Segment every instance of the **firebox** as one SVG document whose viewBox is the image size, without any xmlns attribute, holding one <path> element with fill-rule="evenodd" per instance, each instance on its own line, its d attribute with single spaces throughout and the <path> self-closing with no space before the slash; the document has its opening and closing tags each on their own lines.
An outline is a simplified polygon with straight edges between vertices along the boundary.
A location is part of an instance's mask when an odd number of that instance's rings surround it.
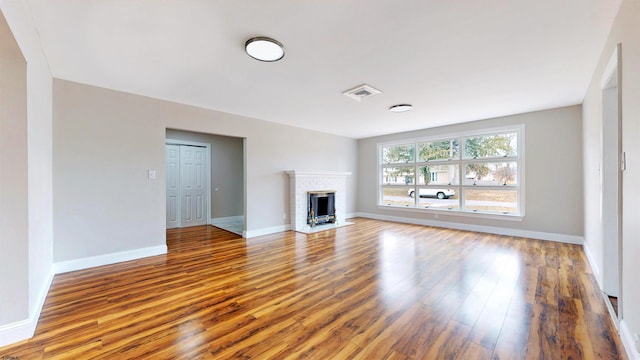
<svg viewBox="0 0 640 360">
<path fill-rule="evenodd" d="M 307 192 L 307 205 L 308 203 L 307 212 L 307 223 L 312 227 L 316 225 L 331 223 L 336 223 L 335 195 L 335 191 L 331 190 L 326 191 L 311 191 Z"/>
</svg>

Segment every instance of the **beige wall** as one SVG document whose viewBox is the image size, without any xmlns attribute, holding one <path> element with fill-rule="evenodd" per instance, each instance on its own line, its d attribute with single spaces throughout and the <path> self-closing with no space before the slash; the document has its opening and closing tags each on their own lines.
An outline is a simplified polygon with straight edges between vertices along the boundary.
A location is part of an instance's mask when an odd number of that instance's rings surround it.
<svg viewBox="0 0 640 360">
<path fill-rule="evenodd" d="M 434 213 L 420 213 L 377 208 L 377 143 L 423 137 L 521 124 L 525 125 L 525 161 L 526 205 L 524 221 L 491 220 L 451 216 L 438 212 L 438 221 L 540 232 L 581 237 L 583 233 L 582 193 L 581 120 L 581 106 L 571 106 L 562 108 L 454 125 L 358 140 L 359 177 L 358 208 L 360 212 L 388 216 L 397 216 L 406 218 L 436 220 Z"/>
<path fill-rule="evenodd" d="M 177 130 L 167 129 L 166 138 L 171 139 L 205 143 L 210 145 L 211 153 L 211 187 L 210 191 L 211 203 L 211 218 L 218 218 L 244 215 L 244 139 L 242 138 L 200 133 L 188 132 Z"/>
<path fill-rule="evenodd" d="M 0 344 L 19 340 L 30 336 L 33 332 L 52 277 L 52 238 L 53 234 L 52 201 L 52 116 L 51 112 L 52 90 L 52 79 L 30 14 L 25 2 L 16 0 L 1 0 L 0 7 L 4 16 L 1 27 L 0 73 L 7 83 L 3 83 L 0 96 L 0 148 L 0 179 L 0 208 L 2 223 L 0 227 Z M 8 328 L 1 326 L 13 322 Z"/>
<path fill-rule="evenodd" d="M 622 43 L 622 81 L 621 85 L 623 133 L 622 145 L 627 159 L 627 169 L 623 174 L 623 199 L 622 290 L 621 302 L 624 327 L 632 334 L 640 334 L 640 283 L 637 279 L 637 260 L 640 256 L 640 225 L 637 207 L 640 200 L 640 189 L 637 185 L 640 181 L 640 143 L 637 138 L 640 133 L 640 69 L 640 0 L 623 0 L 617 16 L 584 100 L 583 133 L 584 142 L 583 153 L 584 157 L 585 199 L 585 241 L 597 268 L 600 283 L 602 283 L 602 271 L 604 264 L 604 257 L 599 197 L 592 194 L 599 194 L 600 145 L 602 121 L 602 97 L 601 80 L 608 62 L 617 44 Z"/>
<path fill-rule="evenodd" d="M 0 218 L 0 325 L 11 323 L 28 318 L 28 283 L 28 172 L 27 149 L 28 137 L 27 120 L 26 63 L 12 35 L 4 17 L 0 15 Z"/>
<path fill-rule="evenodd" d="M 54 236 L 55 240 L 54 261 L 57 262 L 161 245 L 165 244 L 165 187 L 164 154 L 165 132 L 167 128 L 245 138 L 246 194 L 246 222 L 248 231 L 260 231 L 265 229 L 283 227 L 289 223 L 288 177 L 283 171 L 292 169 L 307 170 L 350 171 L 355 173 L 348 180 L 347 212 L 355 212 L 356 140 L 258 120 L 60 80 L 54 80 Z M 147 180 L 148 169 L 158 170 L 158 179 L 154 181 Z"/>
</svg>

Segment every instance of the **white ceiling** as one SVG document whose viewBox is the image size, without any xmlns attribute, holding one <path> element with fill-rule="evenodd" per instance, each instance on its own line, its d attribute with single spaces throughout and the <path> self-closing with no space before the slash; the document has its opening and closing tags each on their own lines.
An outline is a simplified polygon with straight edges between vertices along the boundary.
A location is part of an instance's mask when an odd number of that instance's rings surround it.
<svg viewBox="0 0 640 360">
<path fill-rule="evenodd" d="M 406 131 L 581 103 L 621 0 L 474 0 L 338 1 L 316 0 L 28 0 L 54 77 L 356 138 Z M 244 53 L 244 41 L 253 36 L 270 36 L 284 43 L 285 58 L 275 64 L 255 61 Z M 369 84 L 384 92 L 358 103 L 340 93 L 363 83 Z M 412 103 L 415 110 L 400 114 L 389 113 L 388 107 L 398 103 Z"/>
</svg>

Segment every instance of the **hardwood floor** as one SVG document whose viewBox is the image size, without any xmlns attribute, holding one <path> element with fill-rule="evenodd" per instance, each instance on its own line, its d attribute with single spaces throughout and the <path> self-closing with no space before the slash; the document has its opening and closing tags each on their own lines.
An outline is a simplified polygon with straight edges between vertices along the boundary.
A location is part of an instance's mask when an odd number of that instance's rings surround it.
<svg viewBox="0 0 640 360">
<path fill-rule="evenodd" d="M 167 231 L 168 254 L 140 260 L 74 272 L 56 276 L 47 299 L 34 338 L 0 350 L 1 359 L 237 359 L 627 359 L 580 246 L 518 238 L 360 219 L 352 220 L 357 224 L 310 235 L 288 232 L 245 240 L 234 234 L 209 226 Z"/>
</svg>

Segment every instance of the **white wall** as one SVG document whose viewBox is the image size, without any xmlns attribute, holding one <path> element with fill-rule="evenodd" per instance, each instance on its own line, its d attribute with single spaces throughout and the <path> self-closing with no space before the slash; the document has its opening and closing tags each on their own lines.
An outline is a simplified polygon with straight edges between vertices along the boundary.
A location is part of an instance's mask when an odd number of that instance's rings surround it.
<svg viewBox="0 0 640 360">
<path fill-rule="evenodd" d="M 583 232 L 582 194 L 581 119 L 581 106 L 572 106 L 561 108 L 454 125 L 358 140 L 359 178 L 358 211 L 379 216 L 393 216 L 416 220 L 436 220 L 434 213 L 417 213 L 378 207 L 376 202 L 378 170 L 377 161 L 377 143 L 475 130 L 521 124 L 525 124 L 526 203 L 525 216 L 522 222 L 516 221 L 495 220 L 450 216 L 438 211 L 437 221 L 483 227 L 514 229 L 520 234 L 540 235 L 544 238 L 574 239 L 581 243 Z"/>
<path fill-rule="evenodd" d="M 211 218 L 218 218 L 244 215 L 244 141 L 242 138 L 200 133 L 188 132 L 171 129 L 167 129 L 166 134 L 167 139 L 171 139 L 205 143 L 209 144 L 211 149 L 211 188 L 210 192 L 211 202 Z M 214 191 L 217 187 L 218 191 Z"/>
<path fill-rule="evenodd" d="M 585 193 L 585 244 L 592 256 L 595 267 L 599 269 L 598 278 L 601 285 L 604 254 L 599 199 L 591 194 L 599 194 L 600 143 L 602 122 L 602 91 L 600 83 L 606 66 L 617 44 L 622 43 L 622 82 L 619 86 L 622 92 L 623 150 L 627 155 L 627 169 L 623 174 L 623 217 L 622 295 L 621 302 L 623 319 L 622 330 L 628 334 L 640 334 L 640 283 L 637 278 L 637 260 L 640 256 L 640 225 L 637 207 L 640 200 L 640 160 L 640 143 L 637 138 L 640 133 L 640 69 L 640 2 L 636 0 L 623 0 L 583 103 L 583 142 Z M 631 343 L 627 340 L 628 350 Z"/>
<path fill-rule="evenodd" d="M 0 326 L 6 321 L 15 321 L 0 329 L 0 345 L 32 336 L 52 278 L 52 239 L 53 233 L 52 186 L 52 79 L 26 2 L 18 0 L 2 0 L 0 6 L 15 39 L 26 62 L 26 83 L 11 89 L 10 94 L 26 93 L 26 110 L 23 101 L 17 101 L 2 105 L 2 111 L 20 112 L 20 116 L 12 119 L 16 122 L 8 131 L 2 125 L 3 138 L 0 145 L 12 161 L 10 166 L 1 166 L 3 176 L 17 176 L 18 186 L 8 186 L 6 190 L 11 192 L 10 196 L 18 200 L 19 205 L 14 208 L 15 213 L 3 218 L 9 219 L 11 227 L 21 228 L 26 224 L 26 231 L 22 230 L 11 239 L 3 238 L 0 242 L 10 241 L 12 249 L 6 252 L 7 248 L 0 249 L 0 257 L 9 256 L 8 261 L 0 260 L 1 265 L 0 284 L 9 284 L 20 281 L 20 289 L 0 300 Z M 20 302 L 19 311 L 9 306 L 9 299 Z M 16 214 L 24 214 L 23 205 L 26 210 L 26 218 L 15 219 Z M 24 69 L 12 74 L 21 77 L 24 83 Z M 1 203 L 7 204 L 3 195 Z M 27 308 L 27 315 L 21 310 Z M 3 47 L 6 41 L 3 37 Z"/>
<path fill-rule="evenodd" d="M 54 80 L 54 236 L 55 240 L 54 261 L 59 262 L 165 244 L 165 187 L 164 154 L 165 132 L 167 128 L 245 138 L 246 194 L 246 214 L 247 230 L 252 231 L 288 226 L 289 205 L 288 176 L 283 172 L 290 169 L 309 170 L 350 171 L 355 174 L 349 178 L 347 212 L 355 212 L 356 140 L 258 120 L 60 80 Z M 148 169 L 158 170 L 158 181 L 147 180 Z"/>
</svg>

